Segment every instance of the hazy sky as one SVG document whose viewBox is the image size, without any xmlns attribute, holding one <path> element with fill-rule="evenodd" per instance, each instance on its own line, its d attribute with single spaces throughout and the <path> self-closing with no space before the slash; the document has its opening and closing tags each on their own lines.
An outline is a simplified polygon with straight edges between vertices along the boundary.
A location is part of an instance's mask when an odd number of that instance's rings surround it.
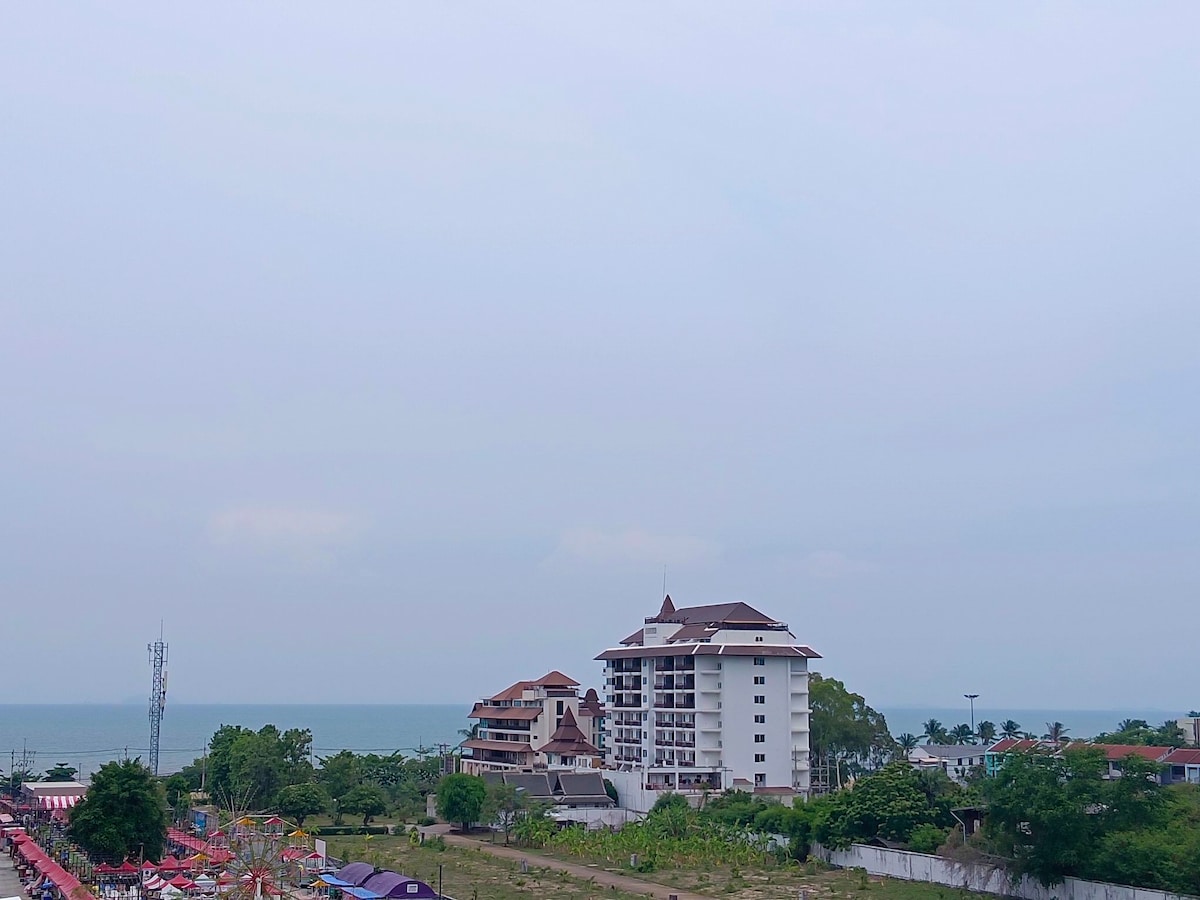
<svg viewBox="0 0 1200 900">
<path fill-rule="evenodd" d="M 460 702 L 556 667 L 598 685 L 596 655 L 658 609 L 664 572 L 678 605 L 742 599 L 781 619 L 826 657 L 819 664 L 879 705 L 949 706 L 975 690 L 984 706 L 1196 708 L 1200 596 L 1200 274 L 1200 7 L 1193 3 L 634 4 L 7 4 L 0 16 L 0 379 L 0 598 L 10 701 L 108 701 L 147 694 L 146 644 L 166 619 L 172 698 L 181 701 Z"/>
</svg>

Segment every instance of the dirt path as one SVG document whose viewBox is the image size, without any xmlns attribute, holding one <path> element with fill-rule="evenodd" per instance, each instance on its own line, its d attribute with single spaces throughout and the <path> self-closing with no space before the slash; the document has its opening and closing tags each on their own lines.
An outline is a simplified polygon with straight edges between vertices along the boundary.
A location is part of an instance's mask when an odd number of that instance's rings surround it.
<svg viewBox="0 0 1200 900">
<path fill-rule="evenodd" d="M 596 884 L 663 900 L 674 897 L 678 900 L 712 900 L 712 898 L 653 883 L 630 876 L 611 872 L 584 864 L 570 863 L 512 848 L 481 841 L 459 835 L 442 832 L 447 843 L 458 847 L 481 850 L 491 855 L 516 861 L 527 860 L 531 868 L 543 867 L 556 871 L 561 871 L 583 880 L 594 879 Z"/>
</svg>

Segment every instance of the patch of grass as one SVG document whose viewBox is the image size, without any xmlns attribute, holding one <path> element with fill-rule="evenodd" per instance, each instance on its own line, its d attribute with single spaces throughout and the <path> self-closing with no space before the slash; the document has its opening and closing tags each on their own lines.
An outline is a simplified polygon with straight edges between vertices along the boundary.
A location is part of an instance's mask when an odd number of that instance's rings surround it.
<svg viewBox="0 0 1200 900">
<path fill-rule="evenodd" d="M 620 890 L 577 877 L 545 865 L 556 856 L 538 851 L 521 850 L 528 860 L 527 871 L 522 873 L 519 861 L 488 855 L 481 845 L 478 849 L 447 845 L 443 852 L 411 846 L 405 836 L 371 838 L 372 862 L 431 882 L 436 888 L 437 868 L 441 862 L 445 894 L 457 900 L 615 900 L 644 900 L 646 894 Z M 981 896 L 943 886 L 873 877 L 854 871 L 830 869 L 815 860 L 800 864 L 793 862 L 778 865 L 730 867 L 708 866 L 704 870 L 669 867 L 639 874 L 629 870 L 627 861 L 594 860 L 598 870 L 614 871 L 647 883 L 725 900 L 778 900 L 782 897 L 796 897 L 806 889 L 810 900 L 923 900 L 980 900 Z M 344 849 L 362 849 L 363 838 L 333 838 L 328 842 L 331 854 L 342 857 Z M 589 861 L 563 857 L 564 861 L 579 865 Z"/>
</svg>

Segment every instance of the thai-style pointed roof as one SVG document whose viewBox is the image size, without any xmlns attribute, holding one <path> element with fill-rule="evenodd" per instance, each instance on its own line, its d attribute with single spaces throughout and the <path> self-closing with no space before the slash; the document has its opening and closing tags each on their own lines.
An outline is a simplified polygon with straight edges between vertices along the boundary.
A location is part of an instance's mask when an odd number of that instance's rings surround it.
<svg viewBox="0 0 1200 900">
<path fill-rule="evenodd" d="M 541 753 L 553 753 L 562 755 L 591 756 L 600 756 L 600 751 L 588 742 L 586 735 L 581 731 L 570 708 L 567 708 L 557 728 L 546 745 L 537 750 Z"/>
<path fill-rule="evenodd" d="M 659 612 L 659 617 L 664 618 L 675 613 L 676 610 L 672 600 L 668 593 L 665 597 Z"/>
</svg>

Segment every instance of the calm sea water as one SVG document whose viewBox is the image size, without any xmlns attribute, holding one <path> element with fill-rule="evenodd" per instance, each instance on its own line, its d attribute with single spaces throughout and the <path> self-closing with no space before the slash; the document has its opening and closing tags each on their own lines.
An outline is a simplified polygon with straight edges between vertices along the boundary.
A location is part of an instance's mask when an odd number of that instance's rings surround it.
<svg viewBox="0 0 1200 900">
<path fill-rule="evenodd" d="M 169 705 L 163 720 L 159 770 L 165 774 L 179 769 L 199 756 L 211 735 L 222 723 L 257 728 L 269 723 L 282 729 L 296 727 L 312 729 L 315 755 L 322 756 L 344 749 L 367 752 L 414 754 L 418 748 L 460 742 L 459 730 L 468 726 L 469 705 L 344 706 L 338 705 Z M 60 761 L 76 767 L 86 777 L 103 763 L 126 755 L 146 757 L 148 749 L 148 721 L 145 707 L 130 705 L 0 705 L 0 770 L 7 771 L 13 754 L 19 759 L 25 748 L 35 753 L 34 768 L 40 772 Z M 976 706 L 975 721 L 990 720 L 998 725 L 1011 717 L 1026 730 L 1041 734 L 1048 722 L 1059 721 L 1068 726 L 1070 736 L 1082 738 L 1113 728 L 1123 718 L 1147 718 L 1153 725 L 1178 716 L 1178 712 L 1143 710 L 1011 710 Z M 932 717 L 940 720 L 947 728 L 970 719 L 969 709 L 883 708 L 891 732 L 920 734 L 923 722 Z"/>
<path fill-rule="evenodd" d="M 410 756 L 419 748 L 445 743 L 455 745 L 462 739 L 458 732 L 469 724 L 466 718 L 470 705 L 442 705 L 348 706 L 338 705 L 168 705 L 163 719 L 160 743 L 160 773 L 176 771 L 200 756 L 207 741 L 222 723 L 259 729 L 265 724 L 312 729 L 315 755 L 327 755 L 343 749 L 388 753 L 398 750 Z M 36 752 L 34 768 L 40 772 L 60 761 L 76 767 L 85 777 L 106 762 L 124 755 L 147 757 L 149 740 L 149 725 L 146 707 L 130 705 L 0 705 L 0 770 L 8 770 L 14 751 L 19 761 L 24 748 Z"/>
</svg>

